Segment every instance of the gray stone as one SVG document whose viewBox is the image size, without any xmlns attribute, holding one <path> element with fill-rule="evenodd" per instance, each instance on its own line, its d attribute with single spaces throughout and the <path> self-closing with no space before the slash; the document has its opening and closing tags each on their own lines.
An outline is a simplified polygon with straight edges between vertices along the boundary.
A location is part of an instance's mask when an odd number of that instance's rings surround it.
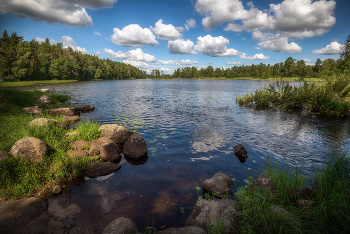
<svg viewBox="0 0 350 234">
<path fill-rule="evenodd" d="M 219 197 L 223 197 L 225 195 L 232 195 L 234 194 L 231 188 L 232 185 L 234 184 L 231 178 L 227 175 L 220 171 L 221 172 L 216 173 L 212 178 L 208 179 L 203 182 L 203 189 L 210 193 L 215 194 Z"/>
<path fill-rule="evenodd" d="M 87 105 L 85 106 L 79 107 L 78 109 L 79 111 L 84 113 L 87 112 L 94 110 L 96 108 L 92 105 Z"/>
<path fill-rule="evenodd" d="M 75 156 L 80 157 L 86 157 L 88 155 L 86 151 L 79 149 L 75 150 L 68 150 L 67 153 L 69 157 L 74 158 Z"/>
<path fill-rule="evenodd" d="M 264 175 L 255 181 L 249 186 L 253 191 L 257 191 L 259 190 L 265 193 L 274 193 L 276 190 L 277 189 L 275 183 L 270 179 L 268 175 Z"/>
<path fill-rule="evenodd" d="M 91 178 L 95 178 L 95 177 L 107 175 L 117 171 L 121 168 L 121 166 L 117 164 L 110 162 L 99 162 L 101 163 L 96 163 L 90 164 L 87 168 L 87 176 Z"/>
<path fill-rule="evenodd" d="M 114 162 L 118 161 L 121 157 L 120 153 L 121 151 L 115 143 L 115 142 L 110 139 L 111 138 L 102 137 L 96 140 L 93 140 L 91 146 L 89 150 L 89 155 L 94 156 L 98 155 L 99 156 L 105 161 L 109 161 Z"/>
<path fill-rule="evenodd" d="M 117 144 L 124 144 L 133 133 L 129 130 L 122 126 L 120 126 L 116 124 L 103 124 L 99 129 L 100 132 L 102 137 L 106 137 L 111 139 Z"/>
<path fill-rule="evenodd" d="M 17 156 L 25 158 L 30 160 L 31 161 L 41 162 L 43 157 L 46 152 L 47 148 L 47 146 L 45 142 L 39 139 L 32 137 L 24 137 L 16 142 L 12 147 L 10 151 L 10 152 L 13 156 Z"/>
<path fill-rule="evenodd" d="M 42 89 L 40 90 L 41 92 L 50 93 L 50 90 L 48 89 Z"/>
<path fill-rule="evenodd" d="M 71 147 L 75 149 L 87 150 L 88 152 L 90 145 L 91 144 L 87 141 L 81 140 L 77 141 L 76 141 L 70 144 Z"/>
<path fill-rule="evenodd" d="M 40 96 L 37 100 L 37 102 L 41 103 L 46 104 L 46 105 L 51 104 L 53 103 L 51 98 L 50 97 L 46 95 L 44 95 Z"/>
<path fill-rule="evenodd" d="M 81 119 L 80 118 L 79 116 L 69 116 L 63 115 L 63 120 L 61 121 L 66 122 L 72 123 L 77 121 Z"/>
<path fill-rule="evenodd" d="M 80 114 L 79 110 L 75 107 L 70 107 L 72 108 L 61 108 L 49 109 L 47 110 L 48 114 L 55 115 L 60 115 L 73 116 L 80 115 Z"/>
<path fill-rule="evenodd" d="M 70 132 L 65 135 L 67 140 L 72 141 L 78 137 L 79 136 L 79 132 L 77 131 L 72 131 L 74 132 Z"/>
<path fill-rule="evenodd" d="M 272 205 L 270 208 L 271 213 L 276 216 L 279 216 L 284 219 L 291 219 L 295 220 L 298 218 L 291 213 L 281 207 L 280 207 L 276 205 Z"/>
<path fill-rule="evenodd" d="M 127 218 L 121 217 L 119 217 L 108 225 L 103 231 L 103 234 L 122 234 L 126 233 L 130 234 L 134 234 L 138 233 L 138 229 L 135 223 L 131 220 Z"/>
<path fill-rule="evenodd" d="M 57 195 L 61 193 L 62 190 L 60 186 L 58 185 L 57 185 L 53 188 L 52 193 L 53 195 Z"/>
<path fill-rule="evenodd" d="M 248 158 L 250 157 L 246 154 L 248 153 L 244 147 L 243 144 L 239 144 L 235 146 L 234 147 L 234 154 L 238 157 L 244 158 Z"/>
<path fill-rule="evenodd" d="M 179 227 L 174 227 L 166 229 L 166 230 L 154 232 L 157 234 L 206 234 L 206 231 L 200 227 L 196 226 L 188 226 L 186 227 L 181 228 Z"/>
<path fill-rule="evenodd" d="M 135 158 L 139 158 L 145 156 L 147 153 L 147 149 L 148 149 L 147 145 L 145 141 L 140 134 L 136 132 L 137 133 L 133 133 L 125 143 L 123 150 L 124 155 L 130 157 Z"/>
<path fill-rule="evenodd" d="M 202 198 L 199 198 L 193 210 L 188 218 L 185 223 L 186 226 L 198 226 L 202 228 L 206 231 L 210 230 L 210 229 L 215 223 L 220 222 L 222 218 L 223 226 L 229 229 L 229 233 L 238 233 L 238 206 L 234 200 L 224 199 L 218 199 L 206 200 Z"/>
<path fill-rule="evenodd" d="M 63 129 L 67 129 L 65 128 L 69 127 L 65 124 L 53 119 L 43 118 L 39 118 L 35 119 L 30 122 L 29 123 L 30 128 L 35 127 L 46 127 L 52 124 L 53 125 L 55 125 Z"/>
<path fill-rule="evenodd" d="M 38 106 L 35 106 L 31 107 L 26 107 L 22 109 L 28 114 L 35 115 L 39 115 L 41 114 L 43 110 Z"/>
</svg>

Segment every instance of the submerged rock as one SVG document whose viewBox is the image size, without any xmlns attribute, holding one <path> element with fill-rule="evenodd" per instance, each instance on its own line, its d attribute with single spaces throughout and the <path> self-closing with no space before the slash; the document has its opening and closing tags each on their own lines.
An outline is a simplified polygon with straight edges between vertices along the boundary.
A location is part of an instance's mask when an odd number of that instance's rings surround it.
<svg viewBox="0 0 350 234">
<path fill-rule="evenodd" d="M 122 234 L 126 233 L 130 234 L 134 234 L 138 233 L 138 229 L 135 223 L 131 220 L 127 218 L 121 217 L 119 217 L 108 225 L 103 231 L 103 234 Z"/>
<path fill-rule="evenodd" d="M 91 178 L 95 178 L 95 177 L 107 175 L 117 171 L 121 168 L 121 166 L 117 164 L 110 162 L 99 162 L 101 163 L 96 163 L 90 164 L 87 168 L 87 176 Z"/>
<path fill-rule="evenodd" d="M 53 103 L 52 99 L 48 96 L 47 95 L 44 95 L 40 96 L 37 100 L 37 102 L 41 103 L 46 104 L 46 105 L 51 104 Z"/>
<path fill-rule="evenodd" d="M 123 152 L 125 156 L 135 158 L 139 158 L 145 156 L 147 153 L 147 145 L 145 141 L 140 134 L 136 132 L 137 133 L 133 133 L 125 143 L 124 147 L 123 148 Z"/>
<path fill-rule="evenodd" d="M 99 129 L 100 133 L 101 131 L 101 136 L 104 137 L 110 138 L 112 140 L 117 144 L 124 144 L 133 133 L 134 132 L 132 132 L 124 127 L 117 124 L 103 124 Z"/>
<path fill-rule="evenodd" d="M 41 114 L 43 110 L 38 106 L 35 106 L 31 107 L 26 107 L 22 109 L 28 114 L 35 115 L 39 115 Z"/>
<path fill-rule="evenodd" d="M 154 232 L 157 234 L 206 234 L 206 231 L 200 227 L 196 226 L 188 226 L 186 227 L 181 227 L 183 228 L 178 227 L 174 227 L 166 229 L 166 230 Z"/>
<path fill-rule="evenodd" d="M 45 154 L 47 150 L 47 144 L 43 141 L 39 139 L 32 137 L 24 137 L 16 142 L 12 147 L 10 151 L 10 154 L 28 159 L 31 161 L 40 162 L 42 161 L 42 158 Z"/>
<path fill-rule="evenodd" d="M 232 195 L 234 194 L 231 188 L 232 185 L 234 184 L 231 178 L 227 175 L 220 171 L 221 172 L 216 173 L 212 178 L 208 179 L 203 182 L 203 189 L 208 192 L 213 194 L 216 193 L 216 196 L 221 197 L 223 197 L 225 195 Z"/>
</svg>

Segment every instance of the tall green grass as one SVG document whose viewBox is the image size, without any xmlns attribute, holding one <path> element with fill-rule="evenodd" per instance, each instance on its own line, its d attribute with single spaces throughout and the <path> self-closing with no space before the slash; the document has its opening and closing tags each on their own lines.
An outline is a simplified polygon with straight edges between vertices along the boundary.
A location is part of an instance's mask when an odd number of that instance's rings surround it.
<svg viewBox="0 0 350 234">
<path fill-rule="evenodd" d="M 294 171 L 289 169 L 278 170 L 268 162 L 266 172 L 276 184 L 277 190 L 272 194 L 268 194 L 248 188 L 240 187 L 237 193 L 237 200 L 241 209 L 240 216 L 240 233 L 349 233 L 350 211 L 350 159 L 344 155 L 340 157 L 333 157 L 331 161 L 322 170 L 315 173 L 315 181 L 312 188 L 312 193 L 307 197 L 315 203 L 300 208 L 295 202 L 299 198 L 298 191 L 306 187 L 306 179 L 298 172 L 297 167 Z M 290 215 L 273 215 L 270 209 L 272 205 L 277 205 L 288 211 Z"/>
<path fill-rule="evenodd" d="M 326 79 L 323 85 L 319 85 L 314 82 L 300 81 L 302 82 L 300 86 L 295 87 L 288 82 L 281 79 L 271 83 L 267 86 L 261 88 L 242 97 L 238 96 L 235 101 L 241 105 L 258 107 L 261 108 L 267 108 L 276 107 L 288 111 L 302 110 L 311 113 L 333 116 L 348 116 L 350 113 L 350 104 L 346 99 L 350 91 L 350 78 L 349 74 L 343 74 Z"/>
</svg>

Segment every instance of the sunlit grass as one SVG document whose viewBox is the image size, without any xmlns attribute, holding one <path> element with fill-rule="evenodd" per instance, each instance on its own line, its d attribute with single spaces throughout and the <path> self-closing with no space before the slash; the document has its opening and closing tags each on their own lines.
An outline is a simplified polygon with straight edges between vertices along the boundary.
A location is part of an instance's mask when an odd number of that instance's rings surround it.
<svg viewBox="0 0 350 234">
<path fill-rule="evenodd" d="M 9 82 L 0 82 L 0 87 L 12 87 L 27 86 L 41 84 L 47 84 L 60 83 L 64 83 L 75 82 L 78 80 L 42 80 L 40 81 L 27 81 Z"/>
</svg>

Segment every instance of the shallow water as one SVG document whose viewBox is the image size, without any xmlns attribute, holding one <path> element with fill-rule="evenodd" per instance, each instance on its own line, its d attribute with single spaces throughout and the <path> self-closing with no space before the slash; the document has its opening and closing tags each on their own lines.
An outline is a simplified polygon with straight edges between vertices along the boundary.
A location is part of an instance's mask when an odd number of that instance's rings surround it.
<svg viewBox="0 0 350 234">
<path fill-rule="evenodd" d="M 257 110 L 238 106 L 235 99 L 264 85 L 265 81 L 161 80 L 122 80 L 118 81 L 95 81 L 38 86 L 33 89 L 48 88 L 54 93 L 68 94 L 71 98 L 68 103 L 76 106 L 95 105 L 96 111 L 82 114 L 82 118 L 105 123 L 117 123 L 133 130 L 138 130 L 148 144 L 148 158 L 140 165 L 132 165 L 125 160 L 121 160 L 121 169 L 114 174 L 94 179 L 87 178 L 65 187 L 61 196 L 49 198 L 49 209 L 59 217 L 72 219 L 86 233 L 100 233 L 112 221 L 118 217 L 123 216 L 131 219 L 137 224 L 139 231 L 144 232 L 146 226 L 152 226 L 152 216 L 157 230 L 174 226 L 183 226 L 194 205 L 197 194 L 195 187 L 221 170 L 230 176 L 235 182 L 233 189 L 245 184 L 250 173 L 254 178 L 266 167 L 267 155 L 280 166 L 298 166 L 305 175 L 311 175 L 315 168 L 320 168 L 329 161 L 333 153 L 349 150 L 349 120 L 344 119 L 328 118 L 291 113 L 285 113 L 275 110 Z M 233 153 L 233 145 L 243 143 L 250 157 L 245 163 L 241 163 Z"/>
</svg>

